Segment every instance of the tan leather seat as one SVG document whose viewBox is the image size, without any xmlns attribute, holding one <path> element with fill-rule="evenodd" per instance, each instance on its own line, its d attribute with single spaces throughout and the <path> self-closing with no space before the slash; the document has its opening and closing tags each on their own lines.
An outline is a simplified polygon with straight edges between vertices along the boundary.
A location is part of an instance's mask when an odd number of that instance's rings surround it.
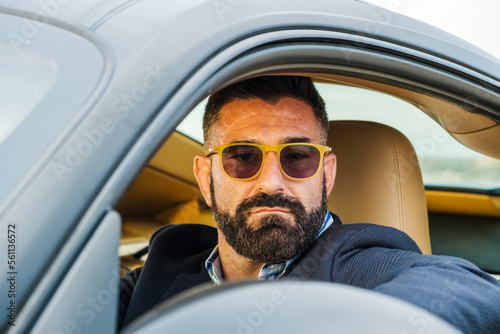
<svg viewBox="0 0 500 334">
<path fill-rule="evenodd" d="M 388 126 L 376 123 L 363 121 L 331 121 L 328 143 L 337 157 L 337 175 L 334 186 L 329 198 L 328 205 L 329 209 L 338 215 L 344 224 L 349 223 L 371 223 L 394 227 L 405 232 L 416 241 L 424 254 L 431 254 L 429 230 L 425 192 L 420 169 L 415 151 L 409 141 L 402 133 Z"/>
</svg>

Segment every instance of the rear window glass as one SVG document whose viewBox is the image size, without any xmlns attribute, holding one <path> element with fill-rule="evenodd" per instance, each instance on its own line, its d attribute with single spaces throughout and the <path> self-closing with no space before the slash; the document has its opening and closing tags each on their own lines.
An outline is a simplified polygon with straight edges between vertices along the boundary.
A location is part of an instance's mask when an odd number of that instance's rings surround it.
<svg viewBox="0 0 500 334">
<path fill-rule="evenodd" d="M 414 106 L 402 100 L 386 94 L 360 88 L 327 84 L 315 84 L 326 103 L 329 120 L 366 120 L 386 124 L 397 129 L 407 136 L 414 147 L 418 157 L 423 176 L 424 184 L 429 185 L 489 189 L 500 188 L 500 160 L 489 157 L 476 152 L 466 147 L 457 141 L 438 124 L 427 115 Z M 435 133 L 439 133 L 439 140 L 434 140 Z"/>
<path fill-rule="evenodd" d="M 56 137 L 64 126 L 75 116 L 99 82 L 104 66 L 103 58 L 100 52 L 92 43 L 78 35 L 63 29 L 22 17 L 0 13 L 0 154 L 3 162 L 10 162 L 2 164 L 2 172 L 0 186 L 0 199 L 5 196 L 13 186 L 27 171 L 44 150 Z"/>
</svg>

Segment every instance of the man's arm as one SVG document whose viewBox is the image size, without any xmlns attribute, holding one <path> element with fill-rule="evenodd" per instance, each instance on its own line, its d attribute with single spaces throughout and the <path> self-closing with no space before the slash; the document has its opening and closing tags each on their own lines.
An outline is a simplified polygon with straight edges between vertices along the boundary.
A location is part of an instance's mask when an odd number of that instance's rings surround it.
<svg viewBox="0 0 500 334">
<path fill-rule="evenodd" d="M 466 333 L 500 333 L 500 282 L 478 268 L 470 262 L 455 257 L 423 255 L 413 250 L 403 250 L 399 247 L 387 247 L 387 240 L 396 240 L 400 242 L 410 238 L 405 234 L 397 230 L 378 226 L 361 231 L 352 236 L 344 245 L 336 257 L 332 274 L 333 282 L 342 280 L 346 283 L 380 292 L 404 300 L 428 310 L 446 320 Z M 344 277 L 350 277 L 350 281 L 346 282 Z M 366 232 L 370 237 L 362 237 Z M 379 240 L 378 235 L 385 240 Z M 380 229 L 384 233 L 377 233 Z M 344 246 L 350 244 L 349 248 Z"/>
<path fill-rule="evenodd" d="M 464 260 L 443 256 L 426 256 L 414 254 L 407 258 L 401 269 L 397 266 L 380 277 L 375 283 L 374 291 L 376 291 L 405 300 L 424 308 L 448 321 L 466 333 L 500 333 L 500 282 L 480 270 L 472 264 Z"/>
<path fill-rule="evenodd" d="M 118 330 L 120 330 L 128 308 L 132 294 L 142 269 L 142 266 L 128 273 L 122 278 L 120 280 L 120 286 L 119 307 L 118 326 Z"/>
</svg>

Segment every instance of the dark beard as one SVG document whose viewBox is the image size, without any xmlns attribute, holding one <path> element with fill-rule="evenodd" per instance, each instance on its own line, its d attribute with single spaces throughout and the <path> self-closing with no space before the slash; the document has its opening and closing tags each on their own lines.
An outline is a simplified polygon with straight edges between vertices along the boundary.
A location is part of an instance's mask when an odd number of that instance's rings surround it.
<svg viewBox="0 0 500 334">
<path fill-rule="evenodd" d="M 228 244 L 239 254 L 258 263 L 265 263 L 270 264 L 292 259 L 307 249 L 314 240 L 324 221 L 327 211 L 326 183 L 323 178 L 322 200 L 321 205 L 308 214 L 300 201 L 293 197 L 276 194 L 270 195 L 263 193 L 246 199 L 237 206 L 234 216 L 218 207 L 215 200 L 214 187 L 211 177 L 210 186 L 212 206 L 211 210 L 219 228 L 225 237 Z M 247 221 L 250 214 L 250 209 L 255 207 L 279 207 L 288 208 L 294 217 L 295 224 L 291 224 L 283 217 L 279 215 L 269 215 L 261 219 L 253 229 Z"/>
</svg>

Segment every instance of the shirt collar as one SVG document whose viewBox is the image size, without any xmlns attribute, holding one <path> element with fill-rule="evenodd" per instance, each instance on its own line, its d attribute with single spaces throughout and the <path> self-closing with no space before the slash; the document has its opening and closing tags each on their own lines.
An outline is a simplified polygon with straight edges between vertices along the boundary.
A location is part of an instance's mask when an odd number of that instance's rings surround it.
<svg viewBox="0 0 500 334">
<path fill-rule="evenodd" d="M 223 276 L 221 261 L 219 255 L 218 246 L 217 244 L 205 262 L 205 266 L 212 281 L 214 283 L 218 285 L 221 283 L 221 278 L 222 280 Z"/>
<path fill-rule="evenodd" d="M 298 256 L 295 258 L 277 263 L 271 264 L 265 264 L 261 269 L 258 276 L 258 280 L 270 280 L 277 279 L 283 275 L 297 258 Z M 205 262 L 205 266 L 212 281 L 214 283 L 218 285 L 223 281 L 223 273 L 217 244 Z M 318 233 L 315 238 L 317 238 L 335 221 L 330 212 L 327 213 L 325 219 Z"/>
</svg>

